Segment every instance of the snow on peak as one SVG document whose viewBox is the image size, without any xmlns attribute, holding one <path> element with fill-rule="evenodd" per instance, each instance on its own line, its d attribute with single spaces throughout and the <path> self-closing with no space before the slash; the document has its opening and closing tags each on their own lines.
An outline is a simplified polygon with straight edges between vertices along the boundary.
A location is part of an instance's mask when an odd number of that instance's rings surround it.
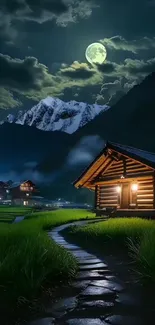
<svg viewBox="0 0 155 325">
<path fill-rule="evenodd" d="M 96 104 L 90 105 L 86 103 L 74 101 L 65 102 L 57 98 L 47 97 L 39 102 L 39 103 L 26 112 L 20 111 L 17 116 L 9 114 L 6 122 L 32 126 L 45 131 L 54 131 L 59 130 L 71 134 L 86 124 L 93 119 L 99 114 L 109 108 L 107 105 L 102 106 Z"/>
</svg>

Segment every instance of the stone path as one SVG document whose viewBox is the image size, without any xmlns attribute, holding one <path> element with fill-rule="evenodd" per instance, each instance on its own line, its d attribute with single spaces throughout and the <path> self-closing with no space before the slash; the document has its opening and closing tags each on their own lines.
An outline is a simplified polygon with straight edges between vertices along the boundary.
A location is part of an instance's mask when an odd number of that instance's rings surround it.
<svg viewBox="0 0 155 325">
<path fill-rule="evenodd" d="M 14 219 L 13 223 L 18 223 L 24 220 L 25 216 L 18 216 Z"/>
<path fill-rule="evenodd" d="M 143 309 L 140 300 L 136 296 L 129 293 L 124 283 L 121 283 L 110 271 L 106 262 L 87 252 L 76 245 L 68 243 L 61 234 L 62 230 L 70 225 L 63 225 L 52 230 L 49 234 L 56 242 L 64 247 L 69 251 L 77 258 L 79 266 L 79 271 L 76 278 L 68 289 L 56 303 L 46 306 L 43 315 L 40 319 L 29 322 L 28 325 L 106 325 L 110 324 L 115 325 L 137 325 L 148 324 L 143 314 Z M 91 221 L 73 223 L 77 225 L 83 225 Z"/>
</svg>

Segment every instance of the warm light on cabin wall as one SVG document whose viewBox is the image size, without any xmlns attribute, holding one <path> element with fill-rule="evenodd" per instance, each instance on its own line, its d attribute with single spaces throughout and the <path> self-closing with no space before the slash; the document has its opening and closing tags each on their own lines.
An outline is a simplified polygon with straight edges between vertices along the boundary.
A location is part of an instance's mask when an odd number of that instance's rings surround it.
<svg viewBox="0 0 155 325">
<path fill-rule="evenodd" d="M 121 186 L 117 186 L 116 189 L 117 193 L 120 193 L 121 191 Z"/>
<path fill-rule="evenodd" d="M 131 186 L 131 190 L 134 192 L 136 192 L 138 189 L 138 184 L 137 183 L 133 183 Z"/>
</svg>

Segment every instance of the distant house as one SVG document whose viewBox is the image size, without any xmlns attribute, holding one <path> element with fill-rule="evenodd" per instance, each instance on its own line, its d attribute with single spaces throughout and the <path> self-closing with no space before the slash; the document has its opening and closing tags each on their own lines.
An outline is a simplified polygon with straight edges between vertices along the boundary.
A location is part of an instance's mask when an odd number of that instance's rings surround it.
<svg viewBox="0 0 155 325">
<path fill-rule="evenodd" d="M 35 200 L 38 200 L 35 198 L 41 198 L 39 195 L 39 190 L 33 182 L 29 180 L 28 180 L 21 183 L 13 183 L 9 186 L 10 196 L 13 204 L 20 205 L 28 206 L 29 205 L 33 205 Z"/>
<path fill-rule="evenodd" d="M 75 188 L 79 188 L 83 187 L 95 191 L 95 208 L 97 215 L 108 214 L 127 216 L 128 215 L 155 216 L 155 153 L 152 153 L 124 145 L 107 142 L 106 146 L 93 162 L 88 167 L 74 183 Z"/>
<path fill-rule="evenodd" d="M 9 193 L 9 186 L 6 182 L 0 181 L 0 201 L 5 200 L 7 200 Z"/>
</svg>

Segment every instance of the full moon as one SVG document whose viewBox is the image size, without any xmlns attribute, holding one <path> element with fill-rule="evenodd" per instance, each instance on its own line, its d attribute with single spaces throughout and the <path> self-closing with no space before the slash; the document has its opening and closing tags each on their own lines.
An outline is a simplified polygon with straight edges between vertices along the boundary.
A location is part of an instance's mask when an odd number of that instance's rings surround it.
<svg viewBox="0 0 155 325">
<path fill-rule="evenodd" d="M 105 61 L 107 54 L 107 52 L 105 46 L 100 43 L 93 43 L 89 45 L 86 50 L 85 55 L 88 62 L 92 64 L 101 64 Z"/>
</svg>

